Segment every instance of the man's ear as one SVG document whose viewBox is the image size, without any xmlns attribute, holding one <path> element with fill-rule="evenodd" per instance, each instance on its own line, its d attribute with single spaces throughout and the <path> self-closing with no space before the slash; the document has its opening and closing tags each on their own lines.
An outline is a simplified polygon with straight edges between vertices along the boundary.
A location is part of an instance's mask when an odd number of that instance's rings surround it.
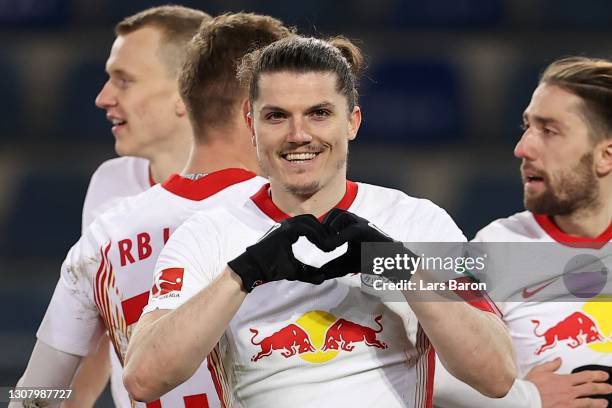
<svg viewBox="0 0 612 408">
<path fill-rule="evenodd" d="M 251 141 L 253 146 L 256 146 L 253 118 L 252 111 L 252 107 L 247 99 L 243 103 L 242 112 L 243 110 L 243 116 L 248 128 L 251 134 Z"/>
<path fill-rule="evenodd" d="M 355 106 L 349 116 L 348 140 L 354 140 L 356 137 L 362 120 L 362 116 L 361 111 L 359 106 Z"/>
<path fill-rule="evenodd" d="M 604 177 L 612 172 L 612 138 L 607 138 L 596 146 L 595 151 L 595 169 L 598 176 Z"/>
<path fill-rule="evenodd" d="M 178 117 L 182 117 L 186 115 L 187 111 L 186 106 L 183 101 L 182 98 L 178 97 L 175 103 L 175 113 Z"/>
</svg>

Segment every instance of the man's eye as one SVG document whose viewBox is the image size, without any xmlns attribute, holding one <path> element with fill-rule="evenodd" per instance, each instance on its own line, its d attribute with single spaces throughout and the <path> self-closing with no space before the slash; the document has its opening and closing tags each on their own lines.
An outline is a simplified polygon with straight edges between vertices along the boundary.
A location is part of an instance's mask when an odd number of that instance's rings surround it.
<svg viewBox="0 0 612 408">
<path fill-rule="evenodd" d="M 527 131 L 525 130 L 529 129 L 529 124 L 524 122 L 519 125 L 521 126 L 519 126 L 522 131 Z"/>
<path fill-rule="evenodd" d="M 317 109 L 311 113 L 312 116 L 316 118 L 324 118 L 330 116 L 330 112 L 328 110 L 322 109 Z"/>
<path fill-rule="evenodd" d="M 284 118 L 285 116 L 283 113 L 279 112 L 271 112 L 266 115 L 266 119 L 271 120 L 280 120 Z"/>
</svg>

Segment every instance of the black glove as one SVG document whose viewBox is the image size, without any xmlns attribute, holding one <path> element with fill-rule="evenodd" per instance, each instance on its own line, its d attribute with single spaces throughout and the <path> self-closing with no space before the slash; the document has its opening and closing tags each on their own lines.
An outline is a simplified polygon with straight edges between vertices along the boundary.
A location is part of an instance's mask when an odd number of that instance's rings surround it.
<svg viewBox="0 0 612 408">
<path fill-rule="evenodd" d="M 394 243 L 394 251 L 398 253 L 403 253 L 408 252 L 411 257 L 415 255 L 405 248 L 401 242 L 395 241 L 367 220 L 352 213 L 335 208 L 330 211 L 324 220 L 324 225 L 328 227 L 334 235 L 329 241 L 327 245 L 331 247 L 336 247 L 346 242 L 348 246 L 347 252 L 343 255 L 323 265 L 319 270 L 324 275 L 326 279 L 330 279 L 344 276 L 350 273 L 356 273 L 361 271 L 361 245 L 363 242 Z M 393 272 L 398 271 L 391 271 L 382 275 L 390 279 L 409 279 L 412 275 L 403 273 L 397 274 L 402 276 L 394 276 Z"/>
<path fill-rule="evenodd" d="M 321 284 L 326 278 L 319 269 L 304 264 L 295 258 L 292 250 L 292 246 L 300 236 L 305 236 L 309 241 L 325 251 L 335 249 L 327 244 L 332 233 L 328 228 L 311 215 L 300 215 L 285 220 L 274 227 L 255 244 L 248 247 L 245 252 L 228 263 L 231 269 L 241 278 L 244 290 L 250 292 L 255 287 L 263 283 L 280 280 L 295 280 L 315 284 Z"/>
</svg>

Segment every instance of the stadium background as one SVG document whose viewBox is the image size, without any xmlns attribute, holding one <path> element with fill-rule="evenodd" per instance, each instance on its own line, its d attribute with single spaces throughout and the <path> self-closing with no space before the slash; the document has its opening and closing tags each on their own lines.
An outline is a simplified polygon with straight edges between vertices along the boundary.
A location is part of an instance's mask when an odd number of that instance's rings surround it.
<svg viewBox="0 0 612 408">
<path fill-rule="evenodd" d="M 611 57 L 612 3 L 608 0 L 364 0 L 313 0 L 297 2 L 282 0 L 188 0 L 179 3 L 199 8 L 213 15 L 226 11 L 254 11 L 273 15 L 311 35 L 342 34 L 359 40 L 370 62 L 361 83 L 361 103 L 365 120 L 356 142 L 351 147 L 350 178 L 401 189 L 411 195 L 429 198 L 447 210 L 469 237 L 491 220 L 522 210 L 518 163 L 511 152 L 520 134 L 520 116 L 537 81 L 538 72 L 553 59 L 572 54 Z M 103 160 L 114 157 L 112 133 L 103 111 L 94 107 L 94 99 L 105 80 L 104 63 L 114 38 L 112 27 L 122 17 L 163 2 L 139 0 L 0 0 L 0 237 L 0 385 L 14 384 L 24 369 L 35 340 L 34 335 L 52 293 L 64 255 L 80 234 L 81 208 L 89 176 Z"/>
</svg>

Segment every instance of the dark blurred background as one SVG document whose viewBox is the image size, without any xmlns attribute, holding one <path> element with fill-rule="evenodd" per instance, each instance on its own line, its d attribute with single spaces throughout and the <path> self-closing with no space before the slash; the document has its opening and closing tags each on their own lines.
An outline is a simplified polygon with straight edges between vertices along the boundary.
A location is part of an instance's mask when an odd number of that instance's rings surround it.
<svg viewBox="0 0 612 408">
<path fill-rule="evenodd" d="M 522 210 L 522 193 L 513 148 L 520 135 L 520 118 L 543 67 L 556 58 L 573 54 L 611 57 L 612 0 L 346 0 L 272 1 L 264 0 L 188 1 L 179 2 L 215 14 L 227 11 L 254 11 L 273 15 L 313 35 L 343 34 L 360 42 L 370 62 L 361 83 L 361 103 L 365 119 L 357 141 L 351 147 L 350 178 L 397 188 L 411 195 L 429 198 L 448 211 L 469 238 L 491 220 Z M 113 139 L 103 111 L 94 107 L 94 99 L 105 80 L 104 65 L 114 38 L 113 25 L 125 16 L 163 2 L 139 0 L 0 0 L 0 271 L 4 284 L 0 286 L 0 385 L 14 384 L 23 370 L 35 339 L 35 333 L 52 293 L 63 257 L 80 235 L 81 208 L 89 176 L 102 161 L 114 156 Z"/>
</svg>

